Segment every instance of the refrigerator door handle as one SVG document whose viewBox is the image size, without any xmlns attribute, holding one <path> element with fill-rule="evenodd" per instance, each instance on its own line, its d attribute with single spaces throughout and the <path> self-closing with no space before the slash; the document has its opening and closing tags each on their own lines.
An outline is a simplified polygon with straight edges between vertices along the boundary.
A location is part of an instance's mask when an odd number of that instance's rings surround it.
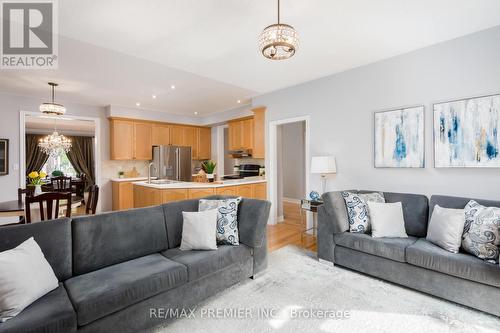
<svg viewBox="0 0 500 333">
<path fill-rule="evenodd" d="M 180 151 L 178 147 L 176 150 L 176 162 L 177 166 L 176 171 L 176 180 L 179 180 L 180 178 Z"/>
</svg>

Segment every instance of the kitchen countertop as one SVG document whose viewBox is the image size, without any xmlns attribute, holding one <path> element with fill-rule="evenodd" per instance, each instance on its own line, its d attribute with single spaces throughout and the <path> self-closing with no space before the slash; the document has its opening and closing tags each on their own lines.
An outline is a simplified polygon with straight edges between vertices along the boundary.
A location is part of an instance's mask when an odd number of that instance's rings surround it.
<svg viewBox="0 0 500 333">
<path fill-rule="evenodd" d="M 135 185 L 154 188 L 159 189 L 173 189 L 196 188 L 218 188 L 222 187 L 242 185 L 258 183 L 265 183 L 266 179 L 263 177 L 249 177 L 244 179 L 230 180 L 219 181 L 212 183 L 186 182 L 171 183 L 169 184 L 150 184 L 144 181 L 138 182 L 134 182 L 134 186 Z"/>
<path fill-rule="evenodd" d="M 110 180 L 113 182 L 133 182 L 146 180 L 149 178 L 145 177 L 137 177 L 133 178 L 111 178 Z"/>
</svg>

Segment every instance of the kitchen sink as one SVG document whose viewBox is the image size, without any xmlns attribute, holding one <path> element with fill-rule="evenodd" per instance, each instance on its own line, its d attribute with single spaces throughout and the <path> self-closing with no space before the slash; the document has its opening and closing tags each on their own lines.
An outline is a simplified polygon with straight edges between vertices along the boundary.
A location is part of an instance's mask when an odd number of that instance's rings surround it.
<svg viewBox="0 0 500 333">
<path fill-rule="evenodd" d="M 181 183 L 181 181 L 171 180 L 165 179 L 161 179 L 159 180 L 151 180 L 151 183 L 154 184 L 168 184 Z"/>
</svg>

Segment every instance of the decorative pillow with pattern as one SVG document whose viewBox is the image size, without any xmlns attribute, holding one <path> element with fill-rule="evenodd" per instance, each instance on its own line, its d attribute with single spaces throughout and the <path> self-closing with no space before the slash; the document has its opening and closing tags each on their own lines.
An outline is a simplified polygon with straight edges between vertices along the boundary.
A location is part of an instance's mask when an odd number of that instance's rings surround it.
<svg viewBox="0 0 500 333">
<path fill-rule="evenodd" d="M 217 244 L 226 245 L 239 245 L 239 239 L 237 215 L 238 205 L 241 200 L 241 197 L 236 198 L 216 200 L 200 199 L 199 202 L 199 211 L 203 211 L 213 209 L 218 209 L 217 218 L 217 227 L 216 234 Z"/>
<path fill-rule="evenodd" d="M 480 258 L 490 262 L 498 262 L 500 241 L 500 208 L 494 207 L 485 207 L 473 200 L 472 200 L 465 206 L 465 222 L 464 231 L 462 239 L 462 246 L 464 250 Z"/>
<path fill-rule="evenodd" d="M 350 230 L 348 231 L 355 233 L 369 233 L 371 229 L 368 205 L 367 206 L 367 201 L 381 203 L 385 203 L 385 199 L 382 193 L 378 192 L 358 194 L 357 193 L 347 192 L 343 191 L 345 192 L 341 192 L 342 196 L 344 199 L 347 208 Z"/>
</svg>

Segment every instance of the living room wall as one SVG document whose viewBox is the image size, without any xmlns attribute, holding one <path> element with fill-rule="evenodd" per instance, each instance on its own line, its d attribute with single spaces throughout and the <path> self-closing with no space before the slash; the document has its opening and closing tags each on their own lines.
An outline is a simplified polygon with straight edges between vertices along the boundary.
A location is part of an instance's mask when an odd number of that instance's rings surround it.
<svg viewBox="0 0 500 333">
<path fill-rule="evenodd" d="M 437 169 L 433 167 L 433 141 L 432 104 L 454 99 L 500 93 L 500 26 L 487 30 L 361 67 L 260 96 L 253 98 L 253 106 L 267 106 L 267 122 L 306 115 L 311 115 L 310 135 L 312 155 L 332 154 L 336 156 L 338 173 L 329 178 L 327 190 L 351 189 L 351 188 L 420 193 L 428 195 L 441 194 L 482 198 L 500 199 L 500 169 L 473 168 L 469 169 L 455 168 Z M 375 169 L 373 165 L 373 112 L 387 109 L 425 104 L 425 169 Z M 320 190 L 321 186 L 319 175 L 310 175 L 311 189 Z"/>
</svg>

